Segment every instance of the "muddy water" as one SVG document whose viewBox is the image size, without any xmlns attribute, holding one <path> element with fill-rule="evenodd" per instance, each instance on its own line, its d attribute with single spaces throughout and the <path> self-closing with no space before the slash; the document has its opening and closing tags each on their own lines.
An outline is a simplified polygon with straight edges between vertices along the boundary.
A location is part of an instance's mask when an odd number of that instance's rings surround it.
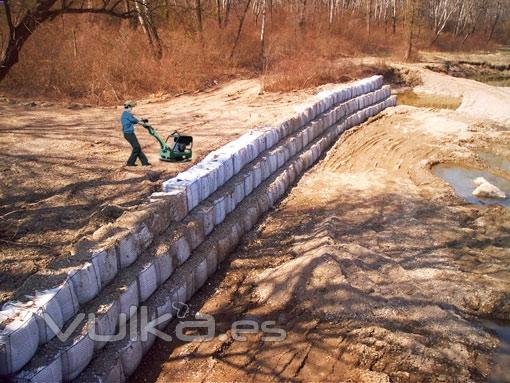
<svg viewBox="0 0 510 383">
<path fill-rule="evenodd" d="M 453 97 L 435 95 L 420 93 L 415 93 L 413 90 L 397 93 L 397 105 L 408 105 L 418 107 L 430 108 L 449 109 L 455 110 L 461 105 L 462 99 Z"/>
<path fill-rule="evenodd" d="M 496 352 L 493 360 L 494 364 L 491 370 L 491 374 L 488 378 L 488 383 L 510 383 L 510 321 L 484 321 L 483 324 L 497 334 L 500 341 L 500 345 Z"/>
<path fill-rule="evenodd" d="M 485 161 L 491 168 L 497 168 L 505 171 L 510 172 L 510 160 L 509 160 L 503 156 L 490 152 L 479 152 L 478 155 L 481 159 Z"/>
<path fill-rule="evenodd" d="M 454 189 L 457 194 L 468 202 L 480 205 L 487 205 L 498 204 L 510 208 L 510 198 L 502 199 L 493 199 L 479 198 L 472 195 L 472 193 L 476 187 L 473 180 L 479 177 L 483 177 L 506 193 L 507 196 L 510 197 L 510 181 L 501 177 L 496 176 L 487 171 L 479 170 L 460 166 L 444 165 L 438 165 L 433 168 L 433 173 L 448 182 Z"/>
</svg>

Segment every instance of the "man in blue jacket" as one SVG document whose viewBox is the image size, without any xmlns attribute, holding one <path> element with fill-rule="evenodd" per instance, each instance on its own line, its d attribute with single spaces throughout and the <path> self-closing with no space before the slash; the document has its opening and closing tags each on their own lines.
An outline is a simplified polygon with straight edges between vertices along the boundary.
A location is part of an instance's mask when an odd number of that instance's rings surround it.
<svg viewBox="0 0 510 383">
<path fill-rule="evenodd" d="M 132 147 L 132 152 L 127 162 L 127 166 L 137 166 L 135 163 L 137 158 L 139 158 L 143 166 L 149 166 L 150 164 L 148 160 L 142 150 L 140 145 L 134 132 L 134 125 L 140 124 L 140 120 L 137 119 L 132 113 L 133 109 L 137 104 L 133 101 L 126 101 L 124 104 L 124 110 L 121 116 L 121 121 L 124 138 L 129 142 Z"/>
</svg>

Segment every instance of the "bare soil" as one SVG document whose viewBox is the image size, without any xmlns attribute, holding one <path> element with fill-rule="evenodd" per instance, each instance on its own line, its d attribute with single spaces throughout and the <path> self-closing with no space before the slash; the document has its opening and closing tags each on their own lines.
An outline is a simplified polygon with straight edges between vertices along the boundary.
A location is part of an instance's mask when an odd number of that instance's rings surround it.
<svg viewBox="0 0 510 383">
<path fill-rule="evenodd" d="M 222 266 L 221 271 L 191 300 L 188 321 L 198 311 L 215 317 L 216 335 L 211 342 L 157 342 L 131 381 L 165 382 L 254 381 L 442 382 L 483 382 L 494 378 L 498 337 L 487 326 L 487 320 L 510 318 L 510 211 L 502 207 L 472 205 L 457 197 L 450 186 L 431 172 L 431 166 L 440 163 L 457 163 L 483 169 L 485 165 L 475 153 L 482 151 L 491 151 L 507 156 L 510 142 L 510 126 L 452 111 L 399 106 L 344 135 L 323 160 L 302 178 L 278 207 L 259 224 Z M 243 341 L 233 339 L 232 322 L 243 319 L 276 322 L 274 326 L 286 330 L 287 338 L 280 342 L 264 342 L 262 330 Z M 510 381 L 510 371 L 499 365 L 501 371 L 497 381 Z M 174 334 L 177 321 L 166 330 Z"/>
<path fill-rule="evenodd" d="M 166 382 L 243 381 L 482 382 L 492 378 L 499 340 L 486 321 L 510 319 L 510 211 L 502 207 L 471 205 L 455 195 L 452 188 L 430 171 L 438 163 L 461 164 L 482 169 L 486 166 L 476 153 L 489 151 L 510 159 L 510 90 L 429 71 L 421 65 L 400 66 L 423 79 L 413 91 L 463 99 L 457 111 L 399 105 L 344 135 L 315 168 L 302 177 L 284 200 L 264 218 L 191 301 L 187 319 L 200 312 L 215 316 L 216 334 L 212 342 L 156 342 L 131 381 Z M 8 299 L 29 275 L 44 268 L 53 259 L 69 256 L 74 242 L 141 202 L 165 180 L 191 164 L 157 163 L 157 142 L 139 131 L 140 140 L 154 167 L 129 170 L 123 167 L 130 150 L 120 133 L 117 108 L 65 108 L 61 106 L 11 104 L 7 101 L 0 105 L 1 184 L 0 278 L 1 299 Z M 275 121 L 292 113 L 294 106 L 312 96 L 310 92 L 259 95 L 260 85 L 256 80 L 237 81 L 213 91 L 167 100 L 146 100 L 135 113 L 149 118 L 159 132 L 181 131 L 196 137 L 195 160 L 250 128 Z M 282 342 L 263 341 L 263 332 L 248 335 L 244 342 L 233 339 L 232 322 L 242 319 L 276 322 L 271 326 L 286 330 L 287 336 Z M 176 321 L 166 331 L 175 334 Z M 505 369 L 502 381 L 510 381 Z M 510 180 L 510 174 L 499 173 Z"/>
<path fill-rule="evenodd" d="M 152 192 L 161 190 L 161 183 L 199 160 L 210 151 L 234 139 L 251 128 L 275 122 L 293 114 L 299 103 L 311 98 L 318 89 L 281 94 L 277 93 L 260 94 L 261 84 L 256 80 L 233 81 L 216 89 L 194 95 L 186 95 L 168 100 L 154 99 L 141 101 L 135 111 L 136 116 L 149 118 L 151 123 L 164 138 L 174 130 L 194 136 L 194 154 L 192 163 L 172 164 L 158 161 L 159 145 L 143 128 L 137 128 L 137 134 L 144 151 L 153 165 L 149 168 L 128 168 L 124 166 L 131 149 L 122 136 L 119 122 L 121 107 L 95 108 L 79 105 L 63 105 L 40 102 L 20 102 L 4 99 L 0 103 L 0 302 L 8 300 L 30 275 L 47 267 L 52 260 L 70 256 L 74 244 L 81 238 L 90 234 L 103 224 L 115 220 L 126 210 L 145 201 Z"/>
</svg>

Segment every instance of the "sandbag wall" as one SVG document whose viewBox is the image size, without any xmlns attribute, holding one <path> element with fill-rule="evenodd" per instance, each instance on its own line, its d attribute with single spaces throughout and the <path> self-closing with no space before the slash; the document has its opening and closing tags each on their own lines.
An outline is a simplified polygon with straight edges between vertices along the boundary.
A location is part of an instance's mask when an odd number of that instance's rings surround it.
<svg viewBox="0 0 510 383">
<path fill-rule="evenodd" d="M 315 162 L 343 131 L 362 122 L 395 103 L 388 87 L 382 87 L 382 78 L 377 76 L 341 88 L 324 96 L 318 102 L 291 119 L 275 127 L 254 130 L 208 155 L 203 161 L 163 184 L 163 192 L 154 194 L 151 199 L 153 206 L 149 214 L 143 214 L 129 233 L 112 247 L 95 251 L 82 267 L 71 272 L 65 282 L 54 289 L 36 294 L 30 304 L 9 304 L 0 314 L 0 321 L 7 324 L 2 329 L 2 343 L 0 350 L 0 372 L 4 375 L 17 373 L 13 379 L 23 381 L 67 381 L 77 379 L 83 381 L 122 381 L 133 372 L 154 339 L 124 339 L 113 342 L 97 342 L 88 336 L 91 329 L 105 336 L 113 335 L 118 329 L 120 317 L 134 318 L 140 305 L 148 308 L 150 319 L 175 312 L 177 302 L 186 302 L 216 270 L 217 266 L 237 244 L 244 233 L 252 228 L 260 217 L 281 197 L 298 177 Z M 94 322 L 83 320 L 68 340 L 61 341 L 53 334 L 74 318 L 78 312 L 95 315 Z M 51 328 L 41 319 L 46 314 L 54 319 L 56 328 Z"/>
</svg>

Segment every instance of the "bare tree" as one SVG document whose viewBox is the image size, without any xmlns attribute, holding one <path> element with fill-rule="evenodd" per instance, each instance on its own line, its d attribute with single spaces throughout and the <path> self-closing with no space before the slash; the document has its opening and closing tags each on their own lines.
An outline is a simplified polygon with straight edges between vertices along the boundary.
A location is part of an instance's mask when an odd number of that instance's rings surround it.
<svg viewBox="0 0 510 383">
<path fill-rule="evenodd" d="M 237 31 L 236 36 L 231 52 L 229 56 L 230 61 L 233 57 L 239 41 L 244 23 L 251 3 L 251 0 L 247 0 L 245 7 L 240 19 L 239 26 Z"/>
<path fill-rule="evenodd" d="M 26 42 L 30 37 L 38 28 L 42 24 L 62 14 L 81 14 L 85 13 L 94 14 L 102 14 L 125 19 L 137 16 L 135 11 L 122 9 L 122 0 L 102 0 L 101 5 L 96 7 L 87 6 L 82 2 L 78 3 L 74 0 L 64 1 L 60 4 L 57 4 L 57 0 L 38 0 L 19 17 L 15 23 L 11 11 L 11 0 L 4 0 L 3 3 L 8 29 L 8 38 L 0 58 L 0 81 L 3 80 L 9 71 L 19 61 L 19 54 Z"/>
<path fill-rule="evenodd" d="M 153 55 L 156 59 L 161 59 L 163 54 L 161 42 L 158 33 L 153 20 L 151 11 L 148 4 L 148 0 L 136 0 L 135 3 L 140 24 L 148 39 L 149 44 L 151 47 Z"/>
</svg>

